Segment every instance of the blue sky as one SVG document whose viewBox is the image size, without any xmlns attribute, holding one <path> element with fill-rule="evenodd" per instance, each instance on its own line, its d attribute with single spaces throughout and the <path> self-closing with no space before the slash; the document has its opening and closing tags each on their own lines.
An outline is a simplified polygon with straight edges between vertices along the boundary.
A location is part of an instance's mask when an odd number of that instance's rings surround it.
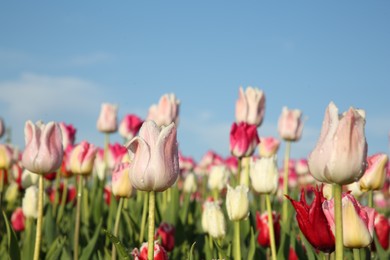
<svg viewBox="0 0 390 260">
<path fill-rule="evenodd" d="M 292 157 L 305 157 L 314 147 L 319 134 L 325 108 L 333 100 L 342 112 L 350 106 L 365 109 L 367 115 L 366 134 L 370 153 L 389 151 L 388 138 L 390 125 L 390 1 L 378 1 L 287 1 L 162 1 L 158 2 L 118 1 L 111 3 L 100 1 L 88 1 L 69 3 L 23 3 L 9 2 L 0 4 L 0 115 L 12 129 L 12 140 L 24 149 L 24 124 L 26 120 L 63 121 L 74 124 L 78 131 L 77 141 L 87 140 L 98 145 L 103 145 L 103 135 L 96 131 L 96 122 L 102 102 L 116 103 L 119 107 L 119 119 L 128 113 L 135 113 L 144 118 L 150 105 L 157 102 L 162 94 L 174 92 L 181 101 L 180 122 L 178 134 L 181 149 L 185 155 L 191 155 L 198 159 L 208 150 L 212 149 L 225 156 L 229 154 L 228 150 L 230 125 L 234 120 L 234 110 L 239 86 L 255 86 L 265 91 L 267 99 L 265 121 L 258 131 L 261 136 L 277 136 L 276 125 L 283 106 L 302 109 L 306 121 L 302 141 L 293 144 Z M 112 141 L 121 141 L 120 135 L 111 136 Z"/>
</svg>

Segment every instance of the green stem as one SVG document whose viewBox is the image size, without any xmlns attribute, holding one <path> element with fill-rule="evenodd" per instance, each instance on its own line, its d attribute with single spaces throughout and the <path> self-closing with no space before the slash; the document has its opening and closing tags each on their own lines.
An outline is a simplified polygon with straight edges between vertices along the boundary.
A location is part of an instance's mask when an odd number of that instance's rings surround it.
<svg viewBox="0 0 390 260">
<path fill-rule="evenodd" d="M 288 195 L 288 181 L 289 167 L 290 151 L 291 147 L 291 143 L 290 141 L 286 141 L 285 155 L 284 158 L 284 168 L 283 187 L 283 193 L 284 195 Z M 286 225 L 287 220 L 288 206 L 288 200 L 285 198 L 283 201 L 283 209 L 282 213 L 283 221 Z"/>
<path fill-rule="evenodd" d="M 353 250 L 354 260 L 360 260 L 360 249 L 358 248 L 353 248 Z"/>
<path fill-rule="evenodd" d="M 272 260 L 276 260 L 276 249 L 275 238 L 273 222 L 272 209 L 271 205 L 270 196 L 269 194 L 266 194 L 266 203 L 268 215 L 268 224 L 270 236 L 271 254 Z"/>
<path fill-rule="evenodd" d="M 212 194 L 215 201 L 218 201 L 219 195 L 219 190 L 216 188 L 212 190 Z"/>
<path fill-rule="evenodd" d="M 333 186 L 334 200 L 334 205 L 335 227 L 335 236 L 336 240 L 335 259 L 338 260 L 342 260 L 343 258 L 343 249 L 344 251 L 343 244 L 343 229 L 342 225 L 343 221 L 342 216 L 342 186 L 338 184 L 334 184 Z"/>
<path fill-rule="evenodd" d="M 124 199 L 122 196 L 119 201 L 119 204 L 117 210 L 115 222 L 114 229 L 114 236 L 118 237 L 119 226 L 121 215 L 121 211 L 123 207 Z M 116 258 L 116 249 L 114 243 L 112 246 L 112 260 L 115 260 Z"/>
<path fill-rule="evenodd" d="M 235 221 L 234 224 L 234 259 L 237 260 L 241 260 L 240 236 L 240 221 Z"/>
<path fill-rule="evenodd" d="M 373 192 L 374 191 L 370 190 L 368 192 L 368 207 L 373 208 L 374 203 L 373 198 Z"/>
<path fill-rule="evenodd" d="M 34 251 L 34 260 L 38 260 L 39 259 L 40 251 L 40 247 L 42 235 L 42 229 L 43 209 L 43 201 L 44 181 L 43 176 L 41 173 L 39 176 L 39 184 L 38 203 L 38 214 L 36 231 L 36 235 Z"/>
<path fill-rule="evenodd" d="M 61 197 L 61 202 L 57 217 L 57 225 L 61 221 L 64 211 L 66 203 L 68 190 L 68 180 L 66 177 L 63 182 L 63 191 Z"/>
<path fill-rule="evenodd" d="M 243 170 L 245 170 L 244 175 L 242 181 L 241 178 L 243 177 L 240 177 L 240 184 L 244 185 L 248 187 L 249 187 L 249 179 L 250 163 L 250 157 L 244 157 L 243 160 L 244 165 L 245 169 Z"/>
<path fill-rule="evenodd" d="M 149 193 L 147 192 L 142 192 L 144 198 L 143 209 L 141 223 L 140 237 L 139 240 L 140 244 L 142 244 L 144 240 L 144 233 L 146 221 L 147 211 L 148 202 L 149 198 Z"/>
<path fill-rule="evenodd" d="M 74 238 L 74 252 L 73 259 L 76 260 L 78 259 L 79 242 L 80 224 L 81 206 L 83 191 L 84 186 L 83 183 L 83 177 L 84 176 L 80 175 L 78 177 L 77 199 L 76 218 Z"/>
<path fill-rule="evenodd" d="M 240 183 L 240 179 L 242 168 L 242 158 L 238 158 L 237 175 L 236 173 L 237 182 L 235 183 L 239 184 Z"/>
<path fill-rule="evenodd" d="M 155 191 L 150 191 L 149 194 L 149 209 L 148 228 L 148 260 L 153 260 L 154 258 L 154 242 L 155 222 Z"/>
<path fill-rule="evenodd" d="M 221 249 L 222 247 L 222 240 L 220 237 L 217 241 L 218 244 Z M 220 250 L 218 250 L 218 259 L 224 259 Z"/>
</svg>

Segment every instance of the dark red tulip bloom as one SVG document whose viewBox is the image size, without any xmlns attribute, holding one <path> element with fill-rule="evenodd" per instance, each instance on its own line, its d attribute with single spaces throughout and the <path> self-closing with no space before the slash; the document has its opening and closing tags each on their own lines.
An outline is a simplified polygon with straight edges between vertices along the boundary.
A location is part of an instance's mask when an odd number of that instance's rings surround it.
<svg viewBox="0 0 390 260">
<path fill-rule="evenodd" d="M 268 213 L 266 212 L 260 215 L 260 212 L 256 212 L 256 227 L 259 232 L 258 237 L 257 239 L 259 244 L 263 247 L 269 247 L 270 245 L 270 236 L 268 224 Z M 280 214 L 278 214 L 274 211 L 272 214 L 274 228 L 275 240 L 276 245 L 278 245 L 280 238 Z"/>
<path fill-rule="evenodd" d="M 168 252 L 172 251 L 175 245 L 175 227 L 168 223 L 164 222 L 160 224 L 160 225 L 156 231 L 156 238 L 157 240 L 160 236 L 161 238 L 161 244 Z"/>
<path fill-rule="evenodd" d="M 322 192 L 322 188 L 313 189 L 315 197 L 311 205 L 308 205 L 305 198 L 305 194 L 304 189 L 301 190 L 301 194 L 299 202 L 292 199 L 286 195 L 293 205 L 297 213 L 296 218 L 298 222 L 300 229 L 312 246 L 316 249 L 325 252 L 333 252 L 335 248 L 335 239 L 324 213 L 322 207 L 322 203 L 326 200 Z"/>
<path fill-rule="evenodd" d="M 143 243 L 140 249 L 138 251 L 138 248 L 134 248 L 131 254 L 132 254 L 134 260 L 147 260 L 148 258 L 148 242 L 144 242 L 146 243 Z M 168 259 L 168 255 L 163 246 L 162 246 L 157 242 L 159 241 L 155 241 L 154 244 L 154 260 L 166 260 Z"/>
<path fill-rule="evenodd" d="M 389 247 L 390 224 L 388 219 L 383 215 L 378 213 L 376 213 L 375 216 L 374 224 L 375 232 L 378 238 L 378 240 L 380 244 L 384 250 L 387 250 Z M 371 245 L 375 246 L 375 242 Z"/>
<path fill-rule="evenodd" d="M 255 148 L 256 148 L 260 141 L 257 132 L 257 126 L 244 123 L 236 124 L 238 123 L 233 123 L 230 133 L 230 150 L 232 155 L 239 158 L 244 157 L 251 156 L 254 152 Z"/>
</svg>

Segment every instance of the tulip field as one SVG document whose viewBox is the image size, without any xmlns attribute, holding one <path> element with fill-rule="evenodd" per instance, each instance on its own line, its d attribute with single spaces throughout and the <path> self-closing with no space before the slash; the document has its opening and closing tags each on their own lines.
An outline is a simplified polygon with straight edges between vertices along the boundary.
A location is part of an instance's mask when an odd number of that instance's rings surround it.
<svg viewBox="0 0 390 260">
<path fill-rule="evenodd" d="M 69 122 L 26 122 L 24 130 L 25 146 L 19 149 L 6 137 L 6 119 L 0 119 L 0 202 L 2 213 L 0 219 L 0 259 L 81 259 L 272 259 L 356 259 L 390 259 L 390 165 L 387 154 L 380 151 L 368 155 L 365 134 L 366 116 L 364 110 L 352 108 L 341 112 L 332 101 L 325 109 L 321 132 L 316 144 L 307 158 L 292 158 L 294 144 L 300 141 L 304 127 L 303 112 L 298 109 L 282 108 L 274 136 L 261 136 L 261 127 L 265 112 L 265 92 L 255 87 L 240 88 L 235 106 L 235 121 L 226 140 L 230 147 L 229 156 L 223 157 L 215 152 L 212 146 L 197 163 L 191 155 L 180 151 L 176 134 L 180 131 L 179 116 L 180 100 L 173 94 L 164 94 L 157 104 L 151 106 L 145 119 L 130 113 L 118 121 L 116 104 L 103 103 L 95 128 L 101 135 L 105 147 L 99 147 L 88 140 L 77 140 L 77 126 Z M 123 138 L 123 143 L 111 142 L 110 136 L 120 134 Z M 13 134 L 23 133 L 22 129 L 16 129 Z M 282 142 L 284 149 L 279 149 Z"/>
</svg>

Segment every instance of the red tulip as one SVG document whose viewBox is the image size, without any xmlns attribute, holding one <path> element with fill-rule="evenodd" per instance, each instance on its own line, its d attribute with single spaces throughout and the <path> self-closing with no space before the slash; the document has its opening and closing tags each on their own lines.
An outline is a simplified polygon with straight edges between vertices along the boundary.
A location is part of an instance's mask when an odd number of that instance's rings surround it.
<svg viewBox="0 0 390 260">
<path fill-rule="evenodd" d="M 289 250 L 289 255 L 288 259 L 291 260 L 297 260 L 299 259 L 295 251 L 291 246 Z"/>
<path fill-rule="evenodd" d="M 230 133 L 230 148 L 231 154 L 237 157 L 246 157 L 251 156 L 254 152 L 255 148 L 256 148 L 260 141 L 257 132 L 257 125 L 250 125 L 246 123 L 233 123 Z"/>
<path fill-rule="evenodd" d="M 60 122 L 59 124 L 61 131 L 62 135 L 62 139 L 63 149 L 65 149 L 70 145 L 74 145 L 75 140 L 76 130 L 73 126 L 72 124 L 65 124 L 64 122 Z"/>
<path fill-rule="evenodd" d="M 268 213 L 263 213 L 261 216 L 259 212 L 256 212 L 256 219 L 257 227 L 256 227 L 259 232 L 258 237 L 257 239 L 259 244 L 264 247 L 269 247 L 270 245 L 270 237 L 268 225 Z M 280 239 L 280 214 L 275 213 L 277 212 L 272 212 L 273 224 L 274 225 L 275 243 L 278 244 Z"/>
<path fill-rule="evenodd" d="M 175 227 L 172 225 L 164 222 L 162 223 L 161 223 L 156 232 L 156 239 L 158 239 L 158 237 L 161 237 L 161 243 L 164 248 L 169 252 L 172 251 L 175 245 Z"/>
<path fill-rule="evenodd" d="M 384 250 L 387 250 L 389 247 L 390 224 L 388 219 L 383 215 L 382 214 L 376 213 L 375 216 L 374 224 L 375 232 L 378 238 L 378 240 L 380 244 Z M 374 242 L 373 245 L 375 246 Z"/>
<path fill-rule="evenodd" d="M 308 205 L 305 198 L 305 193 L 303 189 L 301 191 L 301 196 L 299 202 L 291 199 L 290 197 L 286 195 L 293 205 L 297 213 L 296 217 L 299 226 L 302 232 L 313 247 L 321 251 L 326 252 L 330 252 L 334 251 L 335 247 L 335 239 L 329 224 L 322 208 L 322 204 L 325 199 L 322 192 L 322 188 L 314 189 L 315 196 L 314 200 L 311 205 Z"/>
<path fill-rule="evenodd" d="M 25 217 L 23 213 L 23 211 L 21 207 L 19 207 L 15 209 L 15 210 L 12 214 L 11 218 L 11 222 L 12 228 L 16 231 L 23 231 L 25 228 Z"/>
<path fill-rule="evenodd" d="M 144 243 L 143 243 L 140 249 L 136 248 L 132 251 L 132 255 L 134 259 L 135 260 L 147 260 L 148 258 L 148 243 L 146 242 Z M 155 241 L 154 248 L 154 260 L 167 260 L 168 258 L 167 252 L 165 250 L 157 241 Z"/>
<path fill-rule="evenodd" d="M 119 126 L 119 133 L 120 133 L 122 137 L 126 138 L 127 140 L 131 140 L 138 132 L 143 122 L 143 120 L 136 115 L 132 114 L 127 114 L 122 120 Z"/>
</svg>

